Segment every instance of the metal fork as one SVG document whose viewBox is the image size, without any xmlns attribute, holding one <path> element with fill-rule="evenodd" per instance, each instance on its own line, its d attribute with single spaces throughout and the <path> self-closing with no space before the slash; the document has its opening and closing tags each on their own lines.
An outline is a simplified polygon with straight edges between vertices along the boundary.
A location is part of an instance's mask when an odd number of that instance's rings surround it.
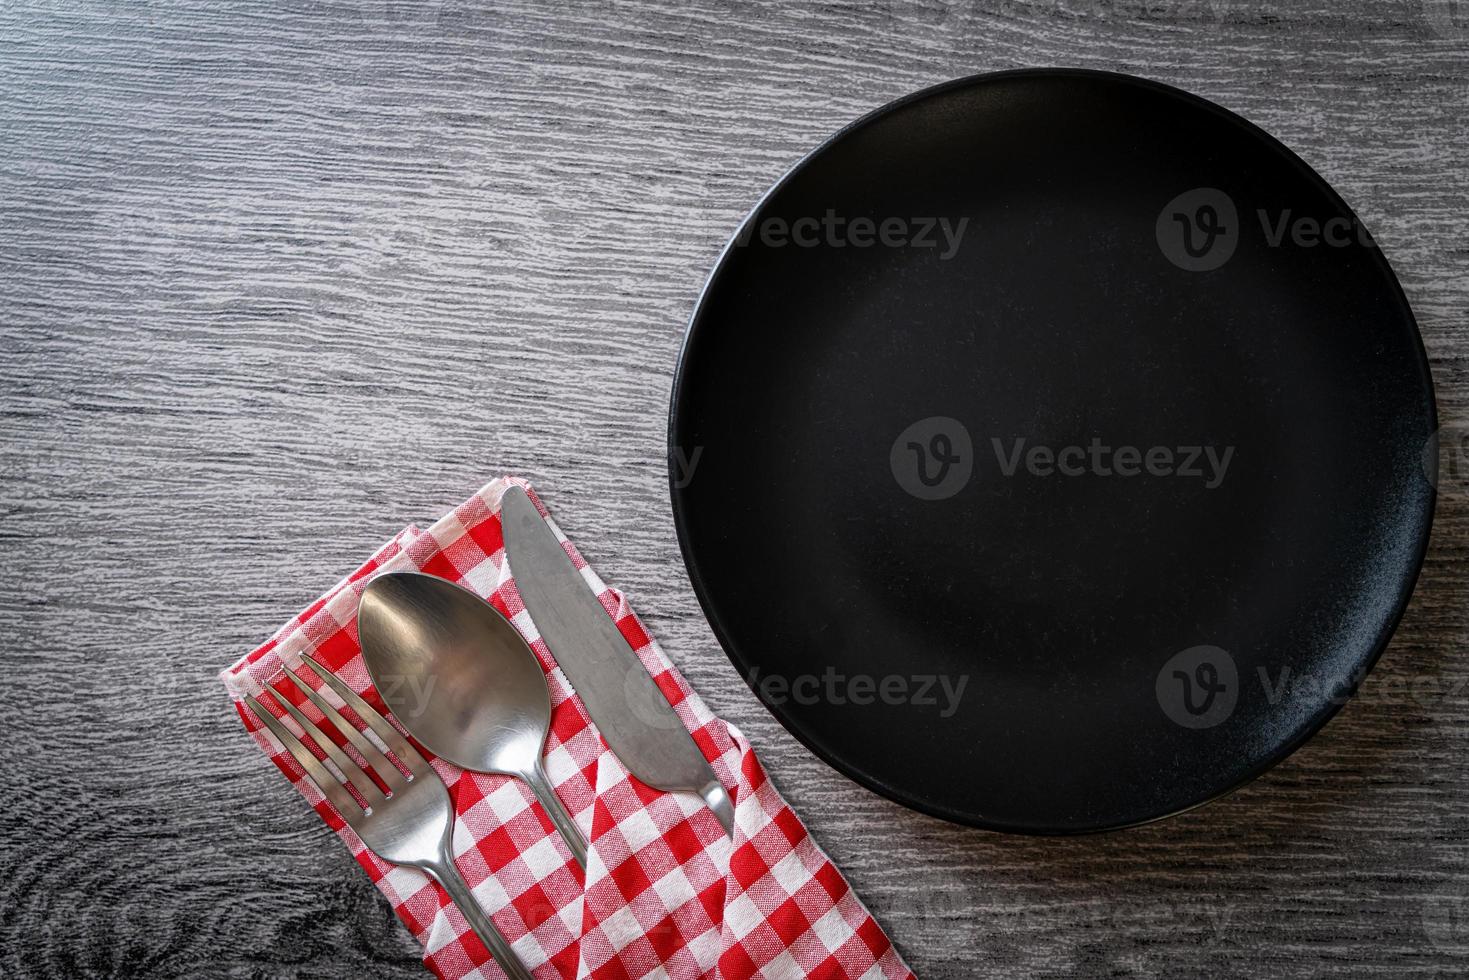
<svg viewBox="0 0 1469 980">
<path fill-rule="evenodd" d="M 418 751 L 383 716 L 312 658 L 303 656 L 303 662 L 365 722 L 409 772 L 406 777 L 387 756 L 319 694 L 292 674 L 296 685 L 361 756 L 388 789 L 387 795 L 324 731 L 320 731 L 274 686 L 266 685 L 280 705 L 319 746 L 366 803 L 366 810 L 310 750 L 254 697 L 245 696 L 250 708 L 292 755 L 347 823 L 371 850 L 386 861 L 420 869 L 441 884 L 502 969 L 513 980 L 532 980 L 531 975 L 473 896 L 456 867 L 451 846 L 454 811 L 445 785 Z"/>
</svg>

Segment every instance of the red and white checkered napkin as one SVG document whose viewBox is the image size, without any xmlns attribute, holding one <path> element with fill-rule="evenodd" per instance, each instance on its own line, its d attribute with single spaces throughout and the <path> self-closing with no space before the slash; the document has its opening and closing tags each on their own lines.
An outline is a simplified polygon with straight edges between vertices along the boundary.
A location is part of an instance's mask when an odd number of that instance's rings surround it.
<svg viewBox="0 0 1469 980">
<path fill-rule="evenodd" d="M 315 722 L 320 714 L 282 676 L 306 674 L 298 659 L 308 652 L 385 714 L 359 653 L 355 619 L 360 592 L 377 572 L 419 570 L 463 585 L 492 602 L 530 641 L 548 676 L 553 711 L 544 764 L 559 795 L 592 844 L 584 877 L 525 784 L 512 778 L 465 772 L 425 752 L 452 793 L 457 811 L 453 848 L 463 877 L 527 967 L 542 978 L 724 977 L 908 978 L 912 976 L 881 929 L 770 782 L 742 733 L 715 717 L 647 634 L 620 594 L 605 585 L 567 541 L 568 553 L 692 734 L 735 804 L 735 836 L 732 843 L 698 796 L 657 792 L 633 779 L 603 742 L 525 610 L 504 559 L 498 509 L 502 494 L 515 479 L 495 480 L 426 531 L 406 528 L 352 574 L 222 675 L 253 738 L 346 844 L 423 946 L 425 964 L 440 977 L 502 977 L 502 973 L 442 890 L 419 871 L 384 863 L 366 848 L 290 757 L 241 703 L 244 694 L 260 696 L 264 682 L 276 683 Z M 267 694 L 262 700 L 292 728 L 294 724 Z"/>
</svg>

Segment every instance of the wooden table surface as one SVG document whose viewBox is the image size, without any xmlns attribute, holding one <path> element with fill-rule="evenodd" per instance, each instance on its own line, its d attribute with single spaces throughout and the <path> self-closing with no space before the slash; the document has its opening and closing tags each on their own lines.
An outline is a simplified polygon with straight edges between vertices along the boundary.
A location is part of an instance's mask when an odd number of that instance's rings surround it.
<svg viewBox="0 0 1469 980">
<path fill-rule="evenodd" d="M 1469 424 L 1469 5 L 1460 0 L 1034 0 L 776 3 L 729 0 L 215 2 L 7 0 L 0 12 L 0 498 L 10 569 L 0 593 L 0 717 L 8 761 L 0 820 L 0 969 L 7 975 L 421 976 L 416 947 L 345 851 L 245 737 L 213 675 L 403 524 L 430 520 L 502 471 L 530 477 L 601 574 L 627 591 L 665 648 L 717 711 L 747 732 L 775 779 L 922 977 L 1462 975 L 1469 969 L 1469 589 L 1469 458 L 1449 458 L 1428 564 L 1397 638 L 1360 696 L 1306 748 L 1244 791 L 1186 816 L 1131 832 L 1077 839 L 1028 839 L 967 830 L 909 812 L 841 778 L 794 741 L 757 702 L 712 640 L 678 558 L 665 481 L 665 410 L 681 333 L 706 271 L 744 212 L 787 167 L 841 124 L 909 90 L 968 73 L 1041 64 L 1131 71 L 1191 89 L 1265 126 L 1325 175 L 1366 219 L 1400 276 L 1423 329 L 1445 425 Z"/>
</svg>

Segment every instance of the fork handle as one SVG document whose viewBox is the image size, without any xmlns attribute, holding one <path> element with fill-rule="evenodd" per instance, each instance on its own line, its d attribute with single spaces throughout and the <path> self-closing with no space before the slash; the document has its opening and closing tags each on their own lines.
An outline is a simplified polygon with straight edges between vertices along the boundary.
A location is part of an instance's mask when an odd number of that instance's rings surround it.
<svg viewBox="0 0 1469 980">
<path fill-rule="evenodd" d="M 419 866 L 443 887 L 475 933 L 489 950 L 495 961 L 511 980 L 533 980 L 532 974 L 525 967 L 504 937 L 486 914 L 461 876 L 448 848 L 437 862 Z"/>
<path fill-rule="evenodd" d="M 537 757 L 532 767 L 520 774 L 547 813 L 556 829 L 581 867 L 586 868 L 588 844 L 583 834 L 557 795 L 539 757 Z"/>
</svg>

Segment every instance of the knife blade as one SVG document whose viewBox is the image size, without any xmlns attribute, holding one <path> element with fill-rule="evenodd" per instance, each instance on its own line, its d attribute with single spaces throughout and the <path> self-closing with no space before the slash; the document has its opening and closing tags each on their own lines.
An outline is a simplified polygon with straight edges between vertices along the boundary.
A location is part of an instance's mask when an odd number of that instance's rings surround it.
<svg viewBox="0 0 1469 980">
<path fill-rule="evenodd" d="M 699 794 L 732 838 L 733 810 L 729 797 L 704 756 L 556 536 L 522 488 L 513 485 L 502 497 L 501 512 L 505 549 L 516 586 L 535 625 L 611 749 L 631 773 L 650 787 L 667 792 L 687 791 Z"/>
</svg>

